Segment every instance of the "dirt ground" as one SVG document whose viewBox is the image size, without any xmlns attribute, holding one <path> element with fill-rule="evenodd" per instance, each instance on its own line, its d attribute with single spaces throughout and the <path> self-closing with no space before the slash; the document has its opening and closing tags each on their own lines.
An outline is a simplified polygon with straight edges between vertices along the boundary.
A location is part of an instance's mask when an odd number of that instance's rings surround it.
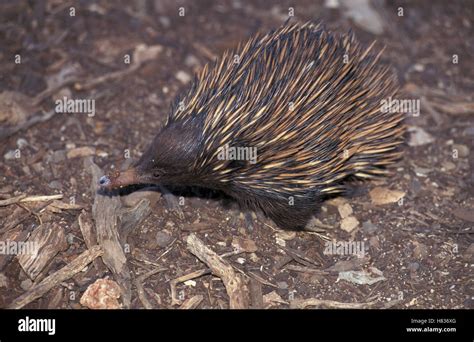
<svg viewBox="0 0 474 342">
<path fill-rule="evenodd" d="M 312 225 L 323 229 L 317 232 L 281 232 L 271 221 L 259 215 L 250 230 L 231 202 L 211 195 L 162 195 L 156 191 L 137 191 L 120 197 L 123 208 L 133 207 L 144 197 L 151 202 L 151 213 L 130 232 L 124 246 L 131 287 L 131 308 L 177 308 L 184 303 L 197 308 L 229 308 L 229 298 L 221 279 L 204 271 L 202 276 L 176 283 L 176 300 L 172 302 L 171 283 L 180 276 L 207 269 L 187 248 L 187 238 L 192 232 L 251 282 L 252 307 L 279 308 L 297 307 L 300 301 L 313 298 L 347 303 L 363 303 L 372 308 L 473 308 L 474 226 L 474 161 L 472 155 L 474 132 L 474 7 L 471 1 L 374 1 L 373 7 L 383 21 L 383 31 L 377 34 L 348 16 L 340 2 L 306 0 L 290 2 L 248 1 L 50 1 L 16 1 L 0 6 L 0 124 L 0 201 L 22 195 L 64 195 L 58 200 L 4 203 L 0 206 L 0 242 L 26 240 L 39 227 L 47 225 L 50 233 L 43 238 L 53 245 L 44 265 L 34 266 L 9 253 L 0 255 L 0 307 L 8 307 L 14 300 L 69 263 L 87 249 L 78 217 L 94 223 L 92 207 L 96 195 L 91 176 L 89 157 L 105 172 L 138 158 L 163 123 L 174 98 L 189 85 L 194 73 L 225 51 L 258 32 L 266 32 L 281 25 L 288 16 L 288 7 L 294 7 L 294 21 L 323 20 L 328 29 L 342 33 L 352 29 L 360 41 L 367 45 L 375 39 L 385 50 L 381 60 L 394 66 L 406 98 L 421 100 L 420 115 L 407 115 L 408 131 L 404 155 L 393 177 L 363 184 L 352 196 L 325 202 Z M 89 286 L 100 278 L 114 279 L 114 275 L 98 260 L 54 286 L 39 298 L 25 303 L 26 308 L 83 308 L 79 300 Z M 59 113 L 48 116 L 61 98 L 95 99 L 95 114 Z M 327 253 L 327 241 L 342 242 L 354 241 L 365 248 L 364 257 L 346 253 Z M 376 187 L 385 195 L 398 194 L 404 197 L 382 205 L 372 198 Z M 340 226 L 347 210 L 356 227 Z M 137 61 L 140 46 L 146 51 L 143 63 Z M 34 116 L 44 118 L 39 122 L 29 122 Z M 339 4 L 331 9 L 329 3 Z"/>
</svg>

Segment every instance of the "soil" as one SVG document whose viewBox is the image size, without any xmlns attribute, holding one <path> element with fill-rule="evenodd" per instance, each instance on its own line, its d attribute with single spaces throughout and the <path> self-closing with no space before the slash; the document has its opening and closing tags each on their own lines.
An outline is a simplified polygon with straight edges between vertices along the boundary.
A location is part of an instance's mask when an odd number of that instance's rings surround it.
<svg viewBox="0 0 474 342">
<path fill-rule="evenodd" d="M 366 182 L 345 198 L 358 222 L 353 231 L 341 229 L 341 199 L 324 202 L 313 224 L 327 228 L 320 232 L 282 232 L 269 220 L 258 214 L 250 231 L 246 221 L 229 201 L 212 195 L 192 194 L 173 196 L 177 206 L 157 193 L 150 214 L 128 236 L 126 253 L 132 281 L 157 266 L 166 269 L 143 280 L 145 295 L 154 308 L 177 308 L 171 300 L 170 280 L 207 267 L 187 249 L 186 238 L 192 232 L 219 255 L 234 251 L 236 242 L 251 247 L 246 251 L 224 257 L 230 264 L 261 285 L 264 307 L 288 308 L 293 300 L 314 298 L 349 303 L 375 302 L 374 308 L 473 308 L 474 224 L 474 162 L 472 157 L 474 130 L 473 96 L 474 92 L 474 6 L 468 1 L 416 1 L 376 2 L 376 10 L 383 17 L 384 33 L 374 35 L 343 14 L 341 7 L 330 9 L 324 1 L 300 0 L 294 6 L 294 21 L 323 20 L 328 29 L 342 33 L 352 29 L 359 41 L 368 46 L 375 38 L 379 47 L 386 46 L 381 60 L 394 66 L 406 98 L 422 100 L 420 115 L 407 115 L 407 125 L 428 133 L 431 139 L 408 143 L 393 176 L 374 182 Z M 0 146 L 0 200 L 20 195 L 43 195 L 64 194 L 62 202 L 79 204 L 90 218 L 96 189 L 91 190 L 91 175 L 84 161 L 89 153 L 104 171 L 122 167 L 140 155 L 163 124 L 175 97 L 188 87 L 193 74 L 222 53 L 258 32 L 266 32 L 281 25 L 287 19 L 287 2 L 251 1 L 95 1 L 65 2 L 51 1 L 18 1 L 0 6 L 0 91 L 13 91 L 24 95 L 26 103 L 56 82 L 62 70 L 77 73 L 79 78 L 39 100 L 37 114 L 54 110 L 58 98 L 95 99 L 95 115 L 58 113 L 48 120 L 30 126 L 3 139 Z M 87 249 L 78 222 L 81 209 L 45 210 L 46 203 L 24 203 L 0 206 L 0 233 L 4 242 L 7 238 L 4 228 L 15 219 L 23 218 L 12 230 L 28 234 L 42 223 L 53 222 L 63 229 L 67 243 L 41 271 L 34 283 L 57 271 Z M 90 266 L 25 306 L 29 308 L 82 308 L 79 299 L 90 284 L 100 278 L 114 278 L 106 268 Z M 221 279 L 208 274 L 177 286 L 180 301 L 201 295 L 198 308 L 229 308 L 229 299 Z M 31 287 L 32 281 L 15 256 L 0 261 L 0 307 L 5 307 Z M 145 62 L 133 72 L 87 87 L 82 85 L 102 75 L 127 69 L 126 55 L 132 56 L 138 44 L 160 47 L 157 56 Z M 327 253 L 327 241 L 341 242 L 356 241 L 366 250 L 363 258 L 347 253 Z M 404 199 L 383 205 L 374 202 L 369 193 L 376 187 L 404 192 Z M 358 284 L 341 278 L 344 271 L 385 278 L 372 284 Z M 133 286 L 131 308 L 143 308 L 144 304 Z M 133 205 L 139 197 L 136 192 L 122 196 L 123 205 Z M 411 142 L 416 132 L 409 131 L 406 140 Z M 179 7 L 185 8 L 185 16 L 179 16 Z M 21 63 L 15 63 L 15 55 L 21 56 Z M 397 14 L 401 7 L 404 11 L 403 17 Z"/>
</svg>

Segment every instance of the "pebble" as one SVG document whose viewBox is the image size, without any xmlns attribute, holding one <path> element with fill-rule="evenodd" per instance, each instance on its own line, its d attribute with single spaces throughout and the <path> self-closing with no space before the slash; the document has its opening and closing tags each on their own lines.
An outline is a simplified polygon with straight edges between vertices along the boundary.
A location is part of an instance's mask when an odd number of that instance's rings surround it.
<svg viewBox="0 0 474 342">
<path fill-rule="evenodd" d="M 340 228 L 345 231 L 350 233 L 351 232 L 359 225 L 359 221 L 353 216 L 347 216 L 349 217 L 345 217 L 341 222 Z"/>
<path fill-rule="evenodd" d="M 409 146 L 420 146 L 431 143 L 435 140 L 432 135 L 428 133 L 423 129 L 419 127 L 413 126 L 408 129 L 410 133 L 410 137 L 408 143 Z"/>
<path fill-rule="evenodd" d="M 18 148 L 21 149 L 27 146 L 28 144 L 28 142 L 23 138 L 19 138 L 16 143 L 17 143 Z"/>
<path fill-rule="evenodd" d="M 58 151 L 54 151 L 51 157 L 51 161 L 54 163 L 60 163 L 66 159 L 66 151 L 64 150 L 56 150 Z"/>
<path fill-rule="evenodd" d="M 197 66 L 201 65 L 200 64 L 199 60 L 193 55 L 190 54 L 186 56 L 184 63 L 187 66 L 191 68 Z"/>
<path fill-rule="evenodd" d="M 458 152 L 458 156 L 464 158 L 468 157 L 470 152 L 468 147 L 466 145 L 458 144 L 453 144 L 452 148 L 454 149 L 452 150 L 457 150 Z"/>
<path fill-rule="evenodd" d="M 48 185 L 50 188 L 54 189 L 58 189 L 58 190 L 62 189 L 62 185 L 59 181 L 55 180 L 51 181 Z"/>
<path fill-rule="evenodd" d="M 186 84 L 190 82 L 191 80 L 191 76 L 186 72 L 182 70 L 179 70 L 175 75 L 176 79 L 178 79 L 181 83 Z"/>
<path fill-rule="evenodd" d="M 156 242 L 159 247 L 164 248 L 168 246 L 172 240 L 172 236 L 168 233 L 163 231 L 158 231 L 155 236 Z"/>
</svg>

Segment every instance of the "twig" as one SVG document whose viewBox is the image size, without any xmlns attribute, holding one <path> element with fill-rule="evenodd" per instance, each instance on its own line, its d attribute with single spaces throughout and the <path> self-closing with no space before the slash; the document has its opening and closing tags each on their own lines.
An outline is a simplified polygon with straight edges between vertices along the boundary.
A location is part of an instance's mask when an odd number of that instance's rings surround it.
<svg viewBox="0 0 474 342">
<path fill-rule="evenodd" d="M 17 203 L 35 202 L 46 201 L 61 199 L 63 198 L 63 194 L 50 195 L 28 196 L 24 195 L 24 194 L 19 196 L 0 201 L 0 206 L 5 206 Z"/>
<path fill-rule="evenodd" d="M 71 262 L 59 270 L 44 279 L 38 284 L 33 285 L 28 291 L 14 300 L 8 307 L 10 309 L 19 309 L 42 296 L 54 287 L 64 281 L 70 278 L 82 270 L 95 259 L 103 254 L 103 252 L 100 246 L 94 246 L 81 254 Z"/>
<path fill-rule="evenodd" d="M 375 301 L 363 303 L 348 303 L 340 302 L 329 300 L 321 300 L 313 298 L 308 299 L 294 300 L 290 302 L 290 308 L 295 309 L 302 309 L 311 306 L 330 308 L 341 309 L 345 308 L 346 309 L 364 309 L 372 307 L 377 303 Z"/>
<path fill-rule="evenodd" d="M 177 298 L 176 293 L 176 287 L 178 283 L 180 283 L 206 275 L 211 273 L 211 269 L 203 269 L 201 270 L 195 271 L 186 275 L 181 276 L 175 279 L 170 281 L 171 297 L 172 300 L 171 305 L 180 305 L 181 301 Z"/>
<path fill-rule="evenodd" d="M 246 283 L 247 279 L 242 275 L 235 272 L 233 267 L 226 261 L 209 248 L 194 234 L 190 234 L 187 239 L 188 249 L 211 269 L 213 274 L 219 277 L 223 282 L 230 300 L 230 309 L 244 309 L 249 307 L 249 293 Z"/>
</svg>

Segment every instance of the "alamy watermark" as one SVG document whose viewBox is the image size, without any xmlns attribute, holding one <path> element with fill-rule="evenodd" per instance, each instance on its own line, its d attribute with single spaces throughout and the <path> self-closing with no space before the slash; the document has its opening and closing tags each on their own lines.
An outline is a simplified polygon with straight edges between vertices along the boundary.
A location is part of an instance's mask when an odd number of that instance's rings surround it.
<svg viewBox="0 0 474 342">
<path fill-rule="evenodd" d="M 329 241 L 325 243 L 325 246 L 323 254 L 326 255 L 338 255 L 340 256 L 355 255 L 360 258 L 363 258 L 365 255 L 365 245 L 363 241 L 338 241 L 332 240 L 334 241 Z"/>
<path fill-rule="evenodd" d="M 7 240 L 5 241 L 0 241 L 0 255 L 22 255 L 20 254 L 37 255 L 38 247 L 37 243 L 28 241 L 17 241 Z"/>
<path fill-rule="evenodd" d="M 393 99 L 391 96 L 386 99 L 381 100 L 381 111 L 384 113 L 404 113 L 413 115 L 414 117 L 418 117 L 420 114 L 420 99 Z"/>
<path fill-rule="evenodd" d="M 88 115 L 89 118 L 95 116 L 95 99 L 70 99 L 65 96 L 61 99 L 57 99 L 55 102 L 55 113 L 83 113 Z"/>
<path fill-rule="evenodd" d="M 244 160 L 248 161 L 252 164 L 255 164 L 257 161 L 257 147 L 243 147 L 245 146 L 239 147 L 229 146 L 229 143 L 224 146 L 218 148 L 218 156 L 217 156 L 219 160 Z"/>
</svg>

